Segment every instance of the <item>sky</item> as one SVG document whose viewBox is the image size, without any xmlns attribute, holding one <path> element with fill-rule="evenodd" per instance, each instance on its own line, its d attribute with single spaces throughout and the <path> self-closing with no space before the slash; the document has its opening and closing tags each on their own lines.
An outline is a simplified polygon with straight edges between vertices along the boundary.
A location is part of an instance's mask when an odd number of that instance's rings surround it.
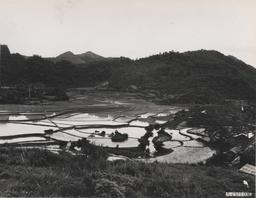
<svg viewBox="0 0 256 198">
<path fill-rule="evenodd" d="M 251 65 L 256 66 L 256 0 L 0 0 L 0 43 L 8 45 L 12 53 L 20 53 L 26 55 L 31 55 L 36 54 L 46 57 L 56 56 L 66 51 L 71 51 L 74 53 L 83 53 L 87 51 L 92 51 L 106 57 L 113 57 L 126 56 L 134 59 L 147 56 L 166 51 L 189 51 L 202 49 L 217 50 L 227 55 L 233 55 Z"/>
</svg>

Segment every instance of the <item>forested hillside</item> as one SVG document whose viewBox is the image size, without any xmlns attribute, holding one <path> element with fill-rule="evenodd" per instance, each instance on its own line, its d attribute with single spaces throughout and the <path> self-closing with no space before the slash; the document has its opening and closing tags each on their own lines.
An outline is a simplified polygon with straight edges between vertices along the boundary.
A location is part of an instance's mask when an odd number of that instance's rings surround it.
<svg viewBox="0 0 256 198">
<path fill-rule="evenodd" d="M 109 87 L 120 90 L 126 90 L 130 87 L 136 87 L 136 91 L 145 91 L 146 90 L 158 92 L 157 96 L 163 96 L 167 102 L 196 103 L 217 103 L 227 99 L 234 99 L 256 101 L 256 69 L 231 56 L 226 56 L 216 51 L 199 50 L 185 53 L 169 52 L 135 60 L 123 57 L 117 58 L 106 58 L 77 65 L 70 62 L 62 60 L 58 62 L 43 58 L 39 56 L 25 57 L 19 54 L 10 54 L 2 67 L 1 83 L 5 85 L 15 85 L 19 84 L 26 85 L 33 83 L 41 83 L 47 86 L 55 86 L 67 88 L 74 87 L 95 86 L 104 82 L 109 82 Z M 93 55 L 90 51 L 89 56 Z M 83 54 L 88 56 L 88 53 Z"/>
</svg>

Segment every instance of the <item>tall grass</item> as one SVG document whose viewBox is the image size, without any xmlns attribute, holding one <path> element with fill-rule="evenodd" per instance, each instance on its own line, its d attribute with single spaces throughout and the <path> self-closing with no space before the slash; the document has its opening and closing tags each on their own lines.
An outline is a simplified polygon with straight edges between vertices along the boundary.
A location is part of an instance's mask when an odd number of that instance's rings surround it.
<svg viewBox="0 0 256 198">
<path fill-rule="evenodd" d="M 195 166 L 180 164 L 145 163 L 136 161 L 123 161 L 109 162 L 102 156 L 95 157 L 73 156 L 67 153 L 62 153 L 58 155 L 46 151 L 36 150 L 28 150 L 22 151 L 9 148 L 0 148 L 0 196 L 11 196 L 54 197 L 147 197 L 173 197 L 177 198 L 182 197 L 217 197 L 225 197 L 225 191 L 247 191 L 254 192 L 253 187 L 255 183 L 254 178 L 248 175 L 241 174 L 236 170 L 225 169 L 218 167 Z M 244 179 L 248 181 L 250 188 L 246 189 L 242 183 Z"/>
</svg>

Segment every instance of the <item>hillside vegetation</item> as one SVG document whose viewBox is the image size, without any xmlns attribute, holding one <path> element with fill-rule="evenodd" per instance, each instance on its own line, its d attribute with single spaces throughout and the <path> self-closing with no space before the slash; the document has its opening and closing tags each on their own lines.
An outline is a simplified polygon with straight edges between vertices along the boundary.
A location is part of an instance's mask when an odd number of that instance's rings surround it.
<svg viewBox="0 0 256 198">
<path fill-rule="evenodd" d="M 256 69 L 231 56 L 226 56 L 216 51 L 199 50 L 185 53 L 169 52 L 135 60 L 124 58 L 100 58 L 91 52 L 79 55 L 75 55 L 70 52 L 65 55 L 81 59 L 88 57 L 96 59 L 87 63 L 72 64 L 71 62 L 60 60 L 60 62 L 53 61 L 36 56 L 26 58 L 18 54 L 11 54 L 3 69 L 2 82 L 7 85 L 14 84 L 19 84 L 42 83 L 48 86 L 71 87 L 94 86 L 98 85 L 104 82 L 108 82 L 109 88 L 120 90 L 129 90 L 130 87 L 135 87 L 138 92 L 142 91 L 147 92 L 155 91 L 157 96 L 164 100 L 167 103 L 201 103 L 205 104 L 212 103 L 220 103 L 227 99 L 256 101 Z"/>
<path fill-rule="evenodd" d="M 249 66 L 242 62 L 226 56 L 218 52 L 201 50 L 192 52 L 178 53 L 171 52 L 140 59 L 131 63 L 130 65 L 119 69 L 112 79 L 112 86 L 123 89 L 126 86 L 133 84 L 143 89 L 151 89 L 160 91 L 160 93 L 173 95 L 174 97 L 169 97 L 170 101 L 181 102 L 186 102 L 207 103 L 218 102 L 224 99 L 235 99 L 256 100 L 256 71 L 253 67 Z"/>
<path fill-rule="evenodd" d="M 11 148 L 1 148 L 0 163 L 0 196 L 5 197 L 9 196 L 30 197 L 103 197 L 121 198 L 126 197 L 163 197 L 167 198 L 188 197 L 204 198 L 208 197 L 215 198 L 225 197 L 225 192 L 254 192 L 254 180 L 253 176 L 240 173 L 232 168 L 226 169 L 218 167 L 195 166 L 178 164 L 166 164 L 154 163 L 150 164 L 133 161 L 124 161 L 109 162 L 105 160 L 104 155 L 94 155 L 87 158 L 83 156 L 73 156 L 67 153 L 63 153 L 59 155 L 53 154 L 46 151 L 34 150 L 15 150 Z M 248 190 L 243 184 L 243 180 L 246 180 L 250 186 Z"/>
</svg>

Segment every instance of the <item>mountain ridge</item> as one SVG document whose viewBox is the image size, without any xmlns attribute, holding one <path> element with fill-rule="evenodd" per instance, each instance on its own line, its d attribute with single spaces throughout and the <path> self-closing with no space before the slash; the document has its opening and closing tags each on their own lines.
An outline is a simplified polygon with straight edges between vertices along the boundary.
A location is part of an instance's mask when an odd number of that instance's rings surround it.
<svg viewBox="0 0 256 198">
<path fill-rule="evenodd" d="M 55 62 L 68 61 L 76 65 L 85 64 L 93 62 L 100 61 L 104 59 L 106 59 L 105 58 L 97 54 L 92 52 L 93 51 L 88 51 L 84 53 L 78 54 L 74 54 L 73 52 L 69 51 L 68 51 L 50 59 L 54 61 Z"/>
<path fill-rule="evenodd" d="M 240 60 L 231 56 L 227 56 L 215 50 L 198 50 L 196 51 L 189 51 L 181 53 L 170 51 L 134 60 L 125 57 L 113 58 L 105 58 L 91 52 L 87 52 L 75 55 L 71 50 L 59 55 L 59 61 L 55 61 L 37 56 L 24 58 L 26 57 L 16 54 L 11 54 L 9 62 L 4 70 L 6 75 L 6 84 L 13 84 L 21 82 L 30 83 L 42 83 L 48 86 L 75 87 L 95 86 L 108 81 L 108 87 L 115 90 L 126 91 L 132 87 L 136 87 L 138 92 L 156 92 L 158 97 L 162 98 L 169 103 L 217 103 L 228 99 L 256 101 L 256 69 Z M 87 63 L 81 58 L 87 58 L 92 58 Z M 75 64 L 65 58 L 73 59 Z"/>
</svg>

